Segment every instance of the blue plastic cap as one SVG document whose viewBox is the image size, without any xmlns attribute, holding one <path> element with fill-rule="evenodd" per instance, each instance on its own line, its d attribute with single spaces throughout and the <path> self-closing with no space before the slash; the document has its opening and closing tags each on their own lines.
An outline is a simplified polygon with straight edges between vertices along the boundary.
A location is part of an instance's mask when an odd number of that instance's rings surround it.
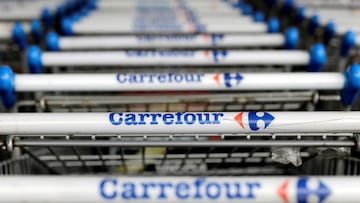
<svg viewBox="0 0 360 203">
<path fill-rule="evenodd" d="M 42 63 L 42 54 L 40 48 L 36 46 L 30 46 L 27 51 L 26 56 L 28 67 L 30 73 L 42 73 L 42 68 L 43 70 Z"/>
<path fill-rule="evenodd" d="M 291 28 L 288 28 L 285 34 L 285 42 L 284 46 L 287 50 L 288 49 L 292 50 L 297 48 L 299 41 L 299 34 L 298 30 L 294 27 L 289 27 Z"/>
<path fill-rule="evenodd" d="M 68 0 L 65 4 L 66 13 L 69 14 L 70 14 L 75 11 L 76 7 L 76 2 L 72 0 Z"/>
<path fill-rule="evenodd" d="M 91 10 L 96 10 L 97 8 L 97 1 L 95 0 L 88 0 L 87 3 L 87 8 Z"/>
<path fill-rule="evenodd" d="M 310 57 L 310 60 L 308 70 L 310 72 L 320 72 L 325 64 L 327 59 L 325 47 L 321 44 L 317 44 L 313 45 L 309 53 Z"/>
<path fill-rule="evenodd" d="M 242 14 L 246 16 L 252 15 L 253 11 L 253 9 L 250 5 L 246 4 L 244 6 L 243 4 L 242 10 Z"/>
<path fill-rule="evenodd" d="M 332 22 L 330 22 L 325 26 L 324 31 L 324 42 L 326 45 L 330 43 L 331 39 L 335 36 L 336 32 L 336 27 L 335 23 L 331 21 Z"/>
<path fill-rule="evenodd" d="M 15 75 L 9 66 L 0 66 L 0 88 L 1 98 L 3 106 L 7 109 L 11 109 L 16 103 L 15 83 L 14 81 L 15 77 Z"/>
<path fill-rule="evenodd" d="M 301 23 L 305 18 L 305 7 L 298 7 L 296 11 L 296 14 L 295 19 L 296 23 Z"/>
<path fill-rule="evenodd" d="M 70 18 L 70 19 L 73 23 L 76 22 L 80 21 L 81 20 L 81 16 L 80 13 L 76 12 L 77 13 L 73 13 Z"/>
<path fill-rule="evenodd" d="M 31 33 L 34 38 L 37 43 L 41 42 L 42 36 L 42 26 L 40 21 L 38 20 L 32 20 L 31 23 Z"/>
<path fill-rule="evenodd" d="M 50 27 L 53 27 L 54 25 L 54 24 L 51 11 L 49 8 L 43 8 L 41 14 L 41 19 L 44 24 Z"/>
<path fill-rule="evenodd" d="M 311 18 L 309 22 L 308 31 L 310 34 L 314 34 L 318 27 L 319 27 L 320 23 L 320 19 L 319 15 L 315 14 L 311 17 Z"/>
<path fill-rule="evenodd" d="M 52 31 L 48 33 L 46 37 L 46 49 L 49 51 L 58 51 L 60 50 L 59 45 L 59 37 L 57 33 L 53 31 Z"/>
<path fill-rule="evenodd" d="M 257 11 L 253 16 L 254 23 L 255 22 L 264 22 L 265 18 L 265 16 L 263 12 L 259 11 Z"/>
<path fill-rule="evenodd" d="M 360 65 L 358 64 L 354 64 L 349 67 L 349 68 L 344 74 L 346 81 L 345 79 L 345 84 L 343 89 L 341 93 L 341 101 L 344 106 L 348 106 L 354 104 L 356 101 L 356 99 L 360 89 Z"/>
<path fill-rule="evenodd" d="M 12 37 L 16 44 L 18 45 L 19 49 L 24 50 L 27 45 L 27 37 L 22 25 L 20 22 L 16 22 L 14 25 L 12 32 Z"/>
<path fill-rule="evenodd" d="M 271 17 L 268 21 L 267 25 L 268 23 L 267 32 L 270 33 L 278 33 L 280 29 L 280 24 L 279 20 L 275 17 Z"/>
<path fill-rule="evenodd" d="M 59 5 L 56 10 L 56 18 L 58 19 L 62 19 L 65 15 L 66 10 L 64 5 Z"/>
<path fill-rule="evenodd" d="M 89 9 L 85 7 L 80 10 L 80 15 L 83 17 L 85 17 L 89 15 Z"/>
<path fill-rule="evenodd" d="M 344 57 L 349 55 L 351 49 L 355 47 L 356 45 L 356 34 L 353 32 L 352 31 L 348 31 L 343 37 L 341 42 L 340 51 L 340 55 Z"/>
<path fill-rule="evenodd" d="M 294 0 L 286 0 L 283 2 L 282 11 L 286 13 L 287 13 L 291 11 L 294 7 Z"/>
<path fill-rule="evenodd" d="M 62 33 L 65 35 L 69 36 L 73 35 L 72 28 L 72 23 L 73 23 L 71 19 L 67 18 L 63 18 L 65 19 L 62 19 L 61 24 Z"/>
<path fill-rule="evenodd" d="M 234 5 L 235 8 L 242 9 L 242 8 L 244 5 L 244 4 L 243 0 L 238 0 Z"/>
</svg>

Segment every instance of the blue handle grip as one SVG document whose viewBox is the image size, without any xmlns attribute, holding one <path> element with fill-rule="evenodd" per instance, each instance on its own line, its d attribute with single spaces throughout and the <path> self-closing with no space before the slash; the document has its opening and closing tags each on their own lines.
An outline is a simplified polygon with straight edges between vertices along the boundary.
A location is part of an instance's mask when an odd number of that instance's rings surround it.
<svg viewBox="0 0 360 203">
<path fill-rule="evenodd" d="M 271 19 L 270 17 L 267 23 L 267 32 L 270 33 L 278 33 L 280 30 L 280 24 L 279 20 L 275 17 L 271 17 Z"/>
<path fill-rule="evenodd" d="M 39 47 L 33 45 L 29 47 L 26 53 L 27 65 L 30 73 L 42 73 L 43 69 L 42 60 L 42 53 Z"/>
<path fill-rule="evenodd" d="M 340 51 L 340 55 L 344 57 L 348 56 L 350 52 L 350 50 L 356 46 L 356 34 L 354 32 L 350 31 L 348 31 L 343 37 L 341 41 Z"/>
<path fill-rule="evenodd" d="M 296 49 L 298 45 L 299 41 L 299 34 L 298 30 L 294 27 L 289 27 L 285 33 L 285 41 L 284 48 L 291 50 Z"/>
<path fill-rule="evenodd" d="M 38 20 L 32 20 L 31 23 L 31 34 L 34 38 L 36 43 L 40 43 L 42 39 L 43 35 L 43 31 L 41 22 Z"/>
<path fill-rule="evenodd" d="M 258 11 L 254 13 L 253 18 L 254 22 L 264 22 L 265 18 L 265 16 L 263 12 L 262 11 Z"/>
<path fill-rule="evenodd" d="M 358 64 L 354 64 L 349 67 L 349 68 L 344 74 L 346 80 L 345 83 L 344 88 L 341 93 L 341 101 L 344 106 L 346 106 L 353 105 L 356 101 L 356 99 L 360 89 L 360 65 Z"/>
<path fill-rule="evenodd" d="M 335 23 L 331 21 L 332 22 L 330 22 L 325 26 L 324 31 L 324 42 L 325 44 L 329 44 L 331 40 L 335 36 L 336 32 L 336 27 Z"/>
<path fill-rule="evenodd" d="M 14 25 L 12 32 L 12 38 L 18 46 L 20 50 L 24 50 L 27 45 L 27 37 L 22 25 L 20 22 L 16 22 Z"/>
<path fill-rule="evenodd" d="M 11 109 L 16 103 L 15 83 L 14 81 L 15 77 L 15 75 L 9 66 L 1 66 L 0 69 L 0 91 L 1 99 L 3 106 L 7 109 Z"/>
<path fill-rule="evenodd" d="M 46 37 L 46 50 L 51 51 L 58 51 L 60 50 L 59 43 L 59 37 L 57 33 L 53 31 L 52 31 L 48 33 Z"/>
<path fill-rule="evenodd" d="M 308 69 L 309 72 L 320 72 L 323 68 L 327 60 L 327 57 L 325 47 L 321 44 L 317 44 L 313 45 L 309 52 L 310 58 Z"/>
</svg>

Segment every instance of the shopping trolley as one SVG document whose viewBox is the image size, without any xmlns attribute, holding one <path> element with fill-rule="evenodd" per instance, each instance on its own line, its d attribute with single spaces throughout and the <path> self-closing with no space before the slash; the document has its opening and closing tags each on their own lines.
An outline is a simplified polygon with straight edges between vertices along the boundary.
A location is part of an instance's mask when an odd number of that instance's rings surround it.
<svg viewBox="0 0 360 203">
<path fill-rule="evenodd" d="M 61 23 L 62 29 L 62 33 L 66 35 L 103 34 L 131 34 L 135 33 L 139 34 L 164 33 L 162 34 L 207 32 L 214 33 L 250 33 L 279 32 L 279 24 L 276 19 L 271 18 L 268 23 L 254 22 L 248 15 L 252 15 L 252 8 L 244 5 L 243 16 L 239 15 L 239 8 L 233 8 L 219 1 L 219 7 L 194 6 L 198 3 L 190 3 L 190 7 L 184 3 L 180 3 L 174 7 L 172 1 L 167 2 L 160 2 L 160 5 L 155 4 L 150 6 L 147 4 L 155 2 L 149 2 L 141 4 L 134 8 L 126 4 L 120 13 L 115 9 L 99 9 L 85 16 L 78 13 L 68 18 L 63 18 Z M 263 21 L 264 14 L 257 12 L 254 15 L 254 21 Z M 102 23 L 106 19 L 106 24 Z M 233 26 L 233 24 L 238 24 L 238 26 Z"/>
<path fill-rule="evenodd" d="M 326 57 L 325 48 L 320 44 L 315 44 L 309 51 L 263 50 L 174 50 L 170 51 L 164 50 L 142 50 L 108 51 L 91 51 L 47 52 L 43 52 L 36 46 L 29 47 L 26 54 L 27 64 L 26 69 L 32 73 L 40 73 L 49 67 L 61 67 L 64 69 L 69 68 L 71 71 L 91 69 L 102 67 L 116 67 L 118 71 L 120 66 L 137 67 L 152 67 L 157 66 L 168 67 L 170 66 L 175 67 L 218 66 L 234 66 L 238 67 L 245 66 L 270 66 L 272 65 L 280 67 L 299 66 L 308 66 L 308 70 L 315 72 L 320 71 L 326 63 Z"/>
<path fill-rule="evenodd" d="M 104 36 L 83 36 L 61 37 L 55 32 L 48 33 L 46 37 L 46 49 L 50 51 L 85 50 L 101 50 L 124 49 L 178 49 L 191 48 L 195 49 L 214 48 L 256 48 L 260 47 L 269 48 L 274 48 L 279 47 L 289 49 L 294 49 L 297 47 L 299 40 L 298 32 L 296 28 L 290 28 L 283 34 L 276 34 L 278 33 L 269 34 L 249 35 L 243 34 L 239 35 L 235 34 L 220 34 L 178 35 L 152 35 Z"/>
<path fill-rule="evenodd" d="M 15 109 L 22 111 L 27 108 L 31 110 L 26 111 L 55 112 L 63 111 L 67 112 L 78 111 L 111 111 L 118 109 L 125 111 L 219 111 L 250 110 L 300 110 L 327 109 L 331 108 L 340 109 L 339 102 L 349 109 L 355 103 L 358 90 L 358 74 L 360 66 L 354 64 L 344 73 L 254 73 L 224 72 L 211 73 L 197 72 L 191 73 L 163 72 L 153 73 L 149 72 L 139 73 L 122 72 L 111 74 L 43 74 L 39 75 L 27 74 L 14 74 L 9 67 L 0 68 L 1 78 L 2 102 L 7 109 L 12 108 L 16 103 L 16 93 L 36 93 L 33 99 L 21 99 Z M 337 103 L 330 107 L 324 104 Z M 341 94 L 337 93 L 341 89 Z"/>
<path fill-rule="evenodd" d="M 201 202 L 222 202 L 227 201 L 275 203 L 282 202 L 304 202 L 313 201 L 322 202 L 326 201 L 338 203 L 345 201 L 351 203 L 356 203 L 357 191 L 353 189 L 359 185 L 359 178 L 349 177 L 286 177 L 282 176 L 276 177 L 257 176 L 251 177 L 178 177 L 174 176 L 153 178 L 154 177 L 110 177 L 102 175 L 102 176 L 71 177 L 67 176 L 63 177 L 50 176 L 40 177 L 23 176 L 7 177 L 1 177 L 2 182 L 0 186 L 2 190 L 4 202 L 18 203 L 25 201 L 30 203 L 41 202 L 47 203 L 52 202 L 56 199 L 58 203 L 81 202 L 97 203 L 109 201 L 115 202 L 132 201 L 137 201 L 150 202 L 155 201 L 178 202 L 186 201 Z M 352 188 L 347 184 L 352 181 Z"/>
<path fill-rule="evenodd" d="M 306 162 L 311 159 L 324 160 L 335 162 L 333 170 L 325 174 L 333 175 L 337 171 L 342 171 L 335 166 L 342 163 L 341 158 L 348 158 L 357 159 L 356 154 L 358 150 L 358 122 L 360 118 L 358 112 L 251 112 L 142 112 L 76 113 L 13 113 L 0 115 L 0 125 L 4 139 L 2 143 L 4 149 L 9 151 L 20 150 L 40 166 L 50 171 L 42 174 L 102 173 L 115 174 L 164 175 L 248 175 L 254 173 L 266 175 L 300 174 L 309 175 L 321 170 L 326 171 L 324 162 L 320 161 L 307 169 Z M 291 163 L 299 167 L 304 161 L 304 168 L 295 168 L 287 164 Z M 23 155 L 13 158 L 21 160 Z M 356 170 L 350 173 L 358 174 Z M 315 165 L 321 169 L 314 169 Z M 343 171 L 343 175 L 348 173 Z"/>
</svg>

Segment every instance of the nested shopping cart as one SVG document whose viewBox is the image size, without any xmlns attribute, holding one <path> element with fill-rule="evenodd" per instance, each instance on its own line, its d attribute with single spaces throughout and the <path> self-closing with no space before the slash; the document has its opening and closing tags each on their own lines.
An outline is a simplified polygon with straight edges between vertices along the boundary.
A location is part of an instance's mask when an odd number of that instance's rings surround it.
<svg viewBox="0 0 360 203">
<path fill-rule="evenodd" d="M 264 15 L 260 12 L 254 12 L 254 22 L 249 15 L 252 15 L 252 10 L 249 5 L 241 6 L 235 8 L 220 1 L 214 2 L 216 6 L 205 6 L 209 3 L 190 3 L 188 5 L 182 1 L 154 2 L 130 2 L 129 4 L 117 3 L 111 8 L 101 6 L 101 0 L 98 5 L 94 7 L 100 7 L 86 16 L 79 12 L 67 18 L 63 18 L 61 24 L 62 33 L 66 35 L 113 34 L 152 34 L 156 33 L 165 34 L 207 33 L 263 33 L 268 32 L 273 33 L 279 31 L 279 24 L 277 20 L 272 18 L 266 23 L 264 23 Z M 138 5 L 132 8 L 133 3 Z M 243 15 L 239 14 L 241 10 Z M 107 23 L 103 23 L 105 19 Z"/>
<path fill-rule="evenodd" d="M 82 202 L 97 203 L 110 201 L 113 202 L 134 201 L 151 202 L 155 201 L 178 202 L 188 201 L 197 202 L 231 201 L 246 202 L 258 202 L 269 203 L 288 202 L 292 203 L 297 202 L 341 202 L 345 201 L 351 203 L 357 202 L 357 192 L 354 188 L 358 186 L 359 182 L 358 178 L 350 177 L 286 177 L 282 176 L 274 177 L 259 176 L 249 177 L 178 177 L 175 176 L 165 177 L 126 177 L 89 176 L 85 177 L 72 176 L 58 177 L 51 176 L 49 177 L 40 177 L 17 176 L 13 177 L 1 177 L 2 181 L 0 186 L 2 198 L 6 202 L 17 203 L 25 201 L 31 203 L 42 202 L 46 203 L 53 202 L 55 198 L 57 203 L 78 203 Z M 351 182 L 353 187 L 348 187 L 348 182 Z"/>
<path fill-rule="evenodd" d="M 48 68 L 53 68 L 62 69 L 70 72 L 103 70 L 107 67 L 107 71 L 114 68 L 118 70 L 122 67 L 198 67 L 202 66 L 209 67 L 247 67 L 266 66 L 274 69 L 274 67 L 291 69 L 292 67 L 306 69 L 313 72 L 317 72 L 323 69 L 326 62 L 326 55 L 325 48 L 320 44 L 315 44 L 309 51 L 285 50 L 238 50 L 219 49 L 213 50 L 191 50 L 187 49 L 183 50 L 134 50 L 112 51 L 78 51 L 56 52 L 42 51 L 36 46 L 29 47 L 26 54 L 27 61 L 25 69 L 32 73 L 40 73 L 44 71 L 49 71 Z M 137 68 L 132 68 L 132 70 L 140 70 Z"/>
<path fill-rule="evenodd" d="M 329 57 L 329 68 L 337 71 L 341 69 L 345 64 L 354 62 L 355 61 L 346 57 L 349 55 L 349 49 L 355 45 L 355 38 L 353 33 L 357 33 L 359 29 L 357 23 L 359 16 L 356 7 L 356 2 L 348 1 L 334 1 L 330 3 L 327 1 L 318 1 L 315 3 L 307 1 L 279 1 L 278 3 L 280 8 L 278 12 L 285 14 L 284 11 L 291 13 L 288 15 L 281 15 L 283 19 L 284 23 L 290 24 L 293 23 L 302 25 L 302 38 L 311 43 L 322 40 L 327 46 L 327 50 Z M 328 6 L 330 5 L 338 5 L 338 7 Z"/>
<path fill-rule="evenodd" d="M 14 154 L 13 161 L 3 162 L 1 168 L 3 173 L 16 174 L 26 173 L 35 174 L 36 169 L 42 174 L 122 174 L 154 175 L 155 180 L 158 175 L 266 175 L 283 175 L 287 174 L 306 175 L 336 175 L 358 174 L 358 133 L 359 112 L 244 112 L 138 112 L 80 113 L 13 113 L 0 115 L 3 138 L 2 144 L 4 149 Z M 26 155 L 16 155 L 15 151 L 22 151 Z M 289 163 L 302 167 L 292 167 Z"/>
<path fill-rule="evenodd" d="M 37 111 L 44 112 L 112 111 L 116 110 L 127 111 L 212 111 L 257 110 L 287 110 L 340 109 L 340 102 L 349 109 L 354 104 L 358 90 L 358 79 L 359 65 L 353 64 L 345 73 L 265 73 L 217 72 L 133 72 L 121 71 L 117 73 L 98 73 L 94 74 L 84 73 L 73 74 L 69 73 L 63 74 L 54 73 L 50 74 L 14 74 L 8 66 L 0 68 L 2 100 L 5 108 L 12 108 L 16 103 L 16 97 L 21 98 L 16 108 L 20 111 Z M 24 93 L 33 94 L 32 98 L 22 99 Z"/>
<path fill-rule="evenodd" d="M 98 50 L 143 49 L 205 49 L 214 48 L 212 49 L 227 48 L 235 49 L 242 48 L 276 48 L 295 49 L 299 42 L 299 35 L 296 28 L 288 28 L 284 34 L 280 33 L 267 33 L 255 35 L 243 34 L 186 34 L 164 35 L 118 35 L 96 36 L 76 36 L 66 37 L 60 36 L 55 32 L 49 32 L 46 37 L 46 49 L 50 51 L 69 51 L 80 50 L 84 51 L 89 50 Z"/>
</svg>

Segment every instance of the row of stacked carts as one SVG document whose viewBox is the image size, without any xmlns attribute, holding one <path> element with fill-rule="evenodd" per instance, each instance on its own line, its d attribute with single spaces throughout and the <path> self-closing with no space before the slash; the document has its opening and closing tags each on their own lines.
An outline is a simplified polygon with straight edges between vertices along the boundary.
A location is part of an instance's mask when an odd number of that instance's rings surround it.
<svg viewBox="0 0 360 203">
<path fill-rule="evenodd" d="M 1 110 L 0 117 L 0 202 L 23 203 L 178 202 L 206 202 L 321 203 L 358 202 L 357 190 L 360 185 L 360 115 L 357 97 L 360 88 L 359 41 L 360 29 L 360 3 L 354 0 L 102 0 L 1 0 L 0 5 L 0 75 Z"/>
</svg>

